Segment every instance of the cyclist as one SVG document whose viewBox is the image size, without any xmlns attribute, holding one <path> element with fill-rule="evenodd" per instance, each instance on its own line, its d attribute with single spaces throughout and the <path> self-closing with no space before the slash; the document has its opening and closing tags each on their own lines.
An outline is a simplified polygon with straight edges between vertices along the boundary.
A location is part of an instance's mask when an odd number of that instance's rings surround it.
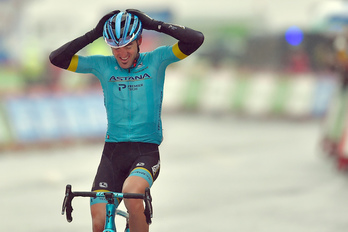
<svg viewBox="0 0 348 232">
<path fill-rule="evenodd" d="M 78 73 L 92 73 L 98 78 L 103 89 L 108 125 L 102 156 L 91 191 L 108 191 L 134 193 L 144 193 L 146 187 L 151 187 L 159 174 L 160 162 L 158 147 L 162 141 L 161 107 L 162 103 L 165 70 L 168 65 L 183 59 L 198 49 L 204 41 L 204 37 L 202 33 L 189 28 L 155 20 L 139 10 L 129 9 L 123 12 L 116 10 L 106 15 L 100 20 L 95 28 L 84 35 L 69 42 L 51 53 L 49 58 L 52 64 L 61 68 Z M 142 29 L 152 30 L 166 34 L 175 38 L 179 41 L 171 46 L 161 46 L 150 52 L 140 53 L 139 48 L 142 42 Z M 150 230 L 145 220 L 144 211 L 142 200 L 125 199 L 125 205 L 129 213 L 129 227 L 131 232 L 144 232 Z M 85 57 L 75 54 L 81 49 L 102 36 L 111 49 L 113 56 L 89 56 Z M 91 211 L 93 228 L 94 232 L 103 231 L 105 219 L 105 199 L 91 199 Z M 120 203 L 116 202 L 116 206 Z"/>
</svg>

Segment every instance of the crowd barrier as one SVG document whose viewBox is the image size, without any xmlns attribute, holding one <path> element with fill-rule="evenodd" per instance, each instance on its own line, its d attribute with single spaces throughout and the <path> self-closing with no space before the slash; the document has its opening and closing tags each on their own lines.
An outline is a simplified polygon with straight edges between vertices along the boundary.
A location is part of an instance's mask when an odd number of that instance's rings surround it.
<svg viewBox="0 0 348 232">
<path fill-rule="evenodd" d="M 256 117 L 281 117 L 293 119 L 315 118 L 324 116 L 331 105 L 330 104 L 337 88 L 337 80 L 331 76 L 316 76 L 312 75 L 290 76 L 277 76 L 276 74 L 264 73 L 252 75 L 233 75 L 229 72 L 221 71 L 218 75 L 201 77 L 193 75 L 189 77 L 169 72 L 166 80 L 163 105 L 163 113 L 187 111 L 217 114 L 235 114 Z M 102 92 L 86 92 L 79 94 L 61 94 L 47 93 L 40 95 L 2 98 L 0 108 L 0 147 L 4 148 L 16 146 L 35 144 L 47 144 L 68 141 L 100 139 L 104 138 L 106 127 L 106 114 L 103 103 Z"/>
<path fill-rule="evenodd" d="M 73 141 L 91 140 L 105 137 L 106 123 L 106 113 L 103 104 L 103 97 L 101 93 L 86 93 L 78 95 L 70 95 L 50 94 L 46 94 L 37 96 L 25 96 L 9 98 L 3 100 L 1 106 L 0 125 L 1 129 L 0 140 L 1 147 L 26 146 L 34 144 L 42 145 Z"/>
<path fill-rule="evenodd" d="M 213 76 L 188 78 L 184 77 L 174 77 L 166 80 L 165 99 L 166 107 L 172 109 L 216 113 L 234 113 L 248 116 L 261 117 L 280 117 L 298 119 L 323 117 L 326 114 L 338 85 L 336 77 L 331 75 L 321 75 L 316 76 L 312 74 L 291 76 L 272 74 L 274 73 L 262 73 L 251 75 L 238 75 L 234 78 L 227 72 Z"/>
<path fill-rule="evenodd" d="M 342 87 L 338 88 L 334 95 L 333 102 L 328 110 L 328 114 L 325 120 L 323 135 L 322 147 L 325 153 L 333 157 L 336 163 L 339 170 L 344 170 L 348 169 L 348 89 Z"/>
</svg>

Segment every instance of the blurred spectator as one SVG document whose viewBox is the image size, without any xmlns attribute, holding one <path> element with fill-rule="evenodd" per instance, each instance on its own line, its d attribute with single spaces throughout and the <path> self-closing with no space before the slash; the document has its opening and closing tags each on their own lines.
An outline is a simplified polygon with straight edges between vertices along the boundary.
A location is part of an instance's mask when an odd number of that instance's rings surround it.
<svg viewBox="0 0 348 232">
<path fill-rule="evenodd" d="M 290 53 L 287 65 L 287 68 L 286 68 L 288 72 L 296 74 L 309 72 L 310 70 L 309 60 L 308 56 L 305 51 L 301 48 L 296 48 Z"/>
</svg>

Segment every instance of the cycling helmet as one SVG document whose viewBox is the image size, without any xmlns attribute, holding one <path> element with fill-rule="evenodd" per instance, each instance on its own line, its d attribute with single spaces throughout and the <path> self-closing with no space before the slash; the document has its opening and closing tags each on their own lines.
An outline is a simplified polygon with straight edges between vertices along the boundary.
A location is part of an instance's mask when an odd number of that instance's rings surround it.
<svg viewBox="0 0 348 232">
<path fill-rule="evenodd" d="M 124 47 L 131 42 L 137 39 L 141 36 L 142 30 L 142 24 L 140 20 L 139 20 L 137 16 L 127 12 L 120 12 L 109 19 L 105 22 L 103 32 L 103 36 L 106 43 L 110 46 L 116 48 Z"/>
</svg>

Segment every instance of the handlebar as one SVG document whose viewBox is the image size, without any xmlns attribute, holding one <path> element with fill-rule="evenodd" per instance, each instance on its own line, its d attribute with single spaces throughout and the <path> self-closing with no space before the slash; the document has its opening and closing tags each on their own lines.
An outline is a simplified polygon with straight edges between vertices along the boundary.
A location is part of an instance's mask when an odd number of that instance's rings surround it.
<svg viewBox="0 0 348 232">
<path fill-rule="evenodd" d="M 73 209 L 72 205 L 72 201 L 74 197 L 94 197 L 92 198 L 100 197 L 104 197 L 107 199 L 123 198 L 132 199 L 143 199 L 145 204 L 145 208 L 144 213 L 146 217 L 146 220 L 149 225 L 152 223 L 153 212 L 152 203 L 152 198 L 150 192 L 150 188 L 146 188 L 145 190 L 145 194 L 131 193 L 127 193 L 105 192 L 73 192 L 72 190 L 72 186 L 68 184 L 66 187 L 64 201 L 63 199 L 62 211 L 62 215 L 66 214 L 66 218 L 68 222 L 71 222 L 73 218 L 72 217 L 72 213 Z"/>
</svg>

